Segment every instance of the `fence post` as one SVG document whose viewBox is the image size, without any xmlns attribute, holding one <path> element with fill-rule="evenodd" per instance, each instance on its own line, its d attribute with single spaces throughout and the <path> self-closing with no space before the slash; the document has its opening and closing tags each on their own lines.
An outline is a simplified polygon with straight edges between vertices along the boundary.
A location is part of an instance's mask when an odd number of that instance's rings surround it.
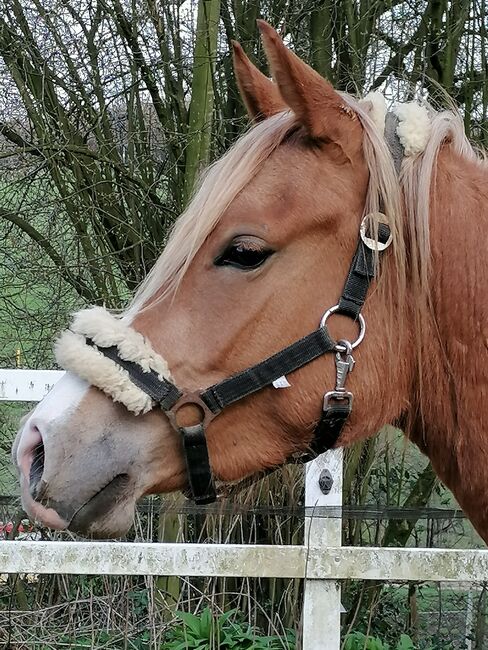
<svg viewBox="0 0 488 650">
<path fill-rule="evenodd" d="M 306 465 L 305 504 L 306 508 L 305 525 L 305 545 L 309 548 L 341 547 L 342 518 L 337 511 L 331 516 L 314 516 L 314 509 L 323 506 L 333 507 L 339 512 L 342 503 L 343 449 L 338 449 L 327 452 Z M 332 580 L 312 580 L 306 579 L 304 587 L 303 627 L 303 650 L 340 650 L 341 615 L 341 593 L 340 584 Z"/>
</svg>

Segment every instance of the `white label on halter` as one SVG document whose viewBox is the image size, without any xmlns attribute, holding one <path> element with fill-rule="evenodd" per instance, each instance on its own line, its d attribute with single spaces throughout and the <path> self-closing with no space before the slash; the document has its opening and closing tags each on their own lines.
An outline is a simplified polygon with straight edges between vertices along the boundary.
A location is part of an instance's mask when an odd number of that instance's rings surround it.
<svg viewBox="0 0 488 650">
<path fill-rule="evenodd" d="M 273 386 L 278 389 L 279 388 L 287 388 L 291 386 L 286 377 L 284 375 L 280 377 L 273 381 Z"/>
</svg>

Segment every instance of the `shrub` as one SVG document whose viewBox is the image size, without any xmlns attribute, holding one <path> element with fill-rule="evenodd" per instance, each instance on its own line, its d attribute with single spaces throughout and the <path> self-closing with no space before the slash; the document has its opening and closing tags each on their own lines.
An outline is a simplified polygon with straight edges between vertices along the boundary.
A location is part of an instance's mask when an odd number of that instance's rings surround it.
<svg viewBox="0 0 488 650">
<path fill-rule="evenodd" d="M 183 612 L 176 612 L 183 625 L 170 628 L 160 650 L 284 650 L 295 650 L 296 646 L 294 632 L 288 629 L 284 637 L 260 635 L 258 631 L 247 623 L 229 620 L 238 610 L 231 610 L 217 617 L 213 616 L 210 608 L 206 607 L 199 615 Z"/>
</svg>

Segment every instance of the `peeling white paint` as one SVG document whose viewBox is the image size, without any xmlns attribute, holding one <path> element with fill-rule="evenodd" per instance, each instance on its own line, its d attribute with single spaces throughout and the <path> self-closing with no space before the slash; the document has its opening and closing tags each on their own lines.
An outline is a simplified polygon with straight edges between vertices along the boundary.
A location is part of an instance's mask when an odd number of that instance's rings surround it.
<svg viewBox="0 0 488 650">
<path fill-rule="evenodd" d="M 488 550 L 463 550 L 411 548 L 342 547 L 325 549 L 322 553 L 310 552 L 308 569 L 309 575 L 318 578 L 399 581 L 436 581 L 475 582 L 488 580 Z"/>
<path fill-rule="evenodd" d="M 230 545 L 99 542 L 34 542 L 6 541 L 0 543 L 0 573 L 78 574 L 127 575 L 179 575 L 196 576 L 303 577 L 305 572 L 306 548 L 299 546 Z"/>
<path fill-rule="evenodd" d="M 179 544 L 99 542 L 2 541 L 0 545 L 0 573 L 146 575 L 163 575 L 306 578 L 310 580 L 339 580 L 346 579 L 395 581 L 414 580 L 450 582 L 473 582 L 488 581 L 488 550 L 462 550 L 355 547 L 307 548 L 303 546 L 200 544 Z"/>
</svg>

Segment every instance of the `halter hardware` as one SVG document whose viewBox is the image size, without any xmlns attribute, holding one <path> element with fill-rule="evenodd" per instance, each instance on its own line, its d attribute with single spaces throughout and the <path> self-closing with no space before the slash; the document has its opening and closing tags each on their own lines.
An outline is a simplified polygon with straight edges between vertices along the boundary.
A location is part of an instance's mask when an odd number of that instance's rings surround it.
<svg viewBox="0 0 488 650">
<path fill-rule="evenodd" d="M 374 233 L 374 225 L 379 229 L 380 224 L 384 224 L 385 215 L 380 212 L 375 213 L 370 213 L 363 218 L 360 228 L 360 237 L 363 242 L 370 250 L 375 251 L 382 252 L 391 245 L 393 238 L 391 231 L 388 237 L 385 241 L 381 241 L 379 238 L 371 237 L 371 234 Z"/>
<path fill-rule="evenodd" d="M 174 429 L 179 429 L 184 428 L 184 425 L 178 421 L 178 414 L 180 410 L 186 406 L 195 406 L 200 413 L 200 419 L 194 424 L 200 424 L 205 427 L 216 417 L 216 413 L 213 413 L 201 397 L 201 391 L 192 391 L 182 395 L 170 409 L 166 409 L 161 405 L 162 410 L 165 412 L 170 422 Z"/>
<path fill-rule="evenodd" d="M 345 339 L 341 339 L 336 346 L 337 351 L 335 356 L 336 374 L 336 385 L 334 390 L 326 392 L 324 396 L 323 407 L 323 412 L 331 407 L 331 403 L 336 400 L 346 400 L 352 410 L 353 394 L 345 389 L 345 383 L 350 372 L 352 373 L 355 363 L 352 353 L 353 345 Z"/>
<path fill-rule="evenodd" d="M 340 340 L 336 345 L 335 349 L 339 352 L 346 352 L 348 344 L 353 350 L 361 343 L 364 338 L 366 329 L 366 325 L 364 317 L 359 312 L 357 319 L 359 323 L 359 335 L 353 343 L 348 343 L 350 342 L 344 340 Z M 325 327 L 327 321 L 330 316 L 338 311 L 340 314 L 340 305 L 338 304 L 326 310 L 320 322 L 320 327 Z"/>
</svg>

